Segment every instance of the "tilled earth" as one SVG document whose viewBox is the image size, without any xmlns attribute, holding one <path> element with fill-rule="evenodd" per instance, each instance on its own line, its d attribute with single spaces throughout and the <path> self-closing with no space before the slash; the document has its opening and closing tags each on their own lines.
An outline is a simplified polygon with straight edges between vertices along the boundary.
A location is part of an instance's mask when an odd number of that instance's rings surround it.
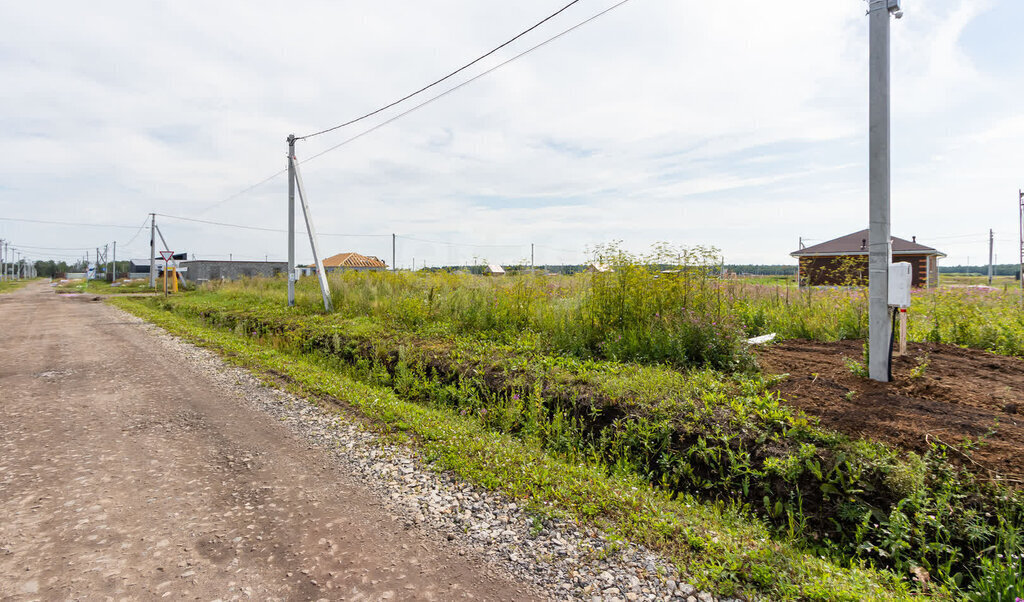
<svg viewBox="0 0 1024 602">
<path fill-rule="evenodd" d="M 514 502 L 425 468 L 410 449 L 382 442 L 356 418 L 263 386 L 246 371 L 222 363 L 217 357 L 87 296 L 60 298 L 40 283 L 0 297 L 0 549 L 0 600 L 72 599 L 439 600 L 468 599 L 499 600 L 564 599 L 715 601 L 714 597 L 681 581 L 673 568 L 645 550 L 630 545 L 617 552 L 600 533 L 556 521 L 536 521 Z"/>
<path fill-rule="evenodd" d="M 910 450 L 923 451 L 934 441 L 956 446 L 968 439 L 983 442 L 968 457 L 954 455 L 954 459 L 992 478 L 1001 478 L 1013 485 L 1024 484 L 1024 370 L 1024 360 L 955 346 L 910 342 L 907 355 L 894 358 L 892 383 L 881 383 L 856 375 L 847 363 L 862 360 L 862 341 L 825 342 L 789 340 L 758 350 L 759 362 L 767 373 L 788 375 L 775 387 L 786 403 L 820 419 L 823 425 L 848 434 L 884 441 Z"/>
</svg>

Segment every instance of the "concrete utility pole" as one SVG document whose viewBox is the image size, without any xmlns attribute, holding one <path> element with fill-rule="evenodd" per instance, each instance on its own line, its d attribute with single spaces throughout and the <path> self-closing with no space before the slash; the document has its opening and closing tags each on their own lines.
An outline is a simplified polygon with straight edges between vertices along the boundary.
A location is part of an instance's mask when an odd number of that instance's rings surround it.
<svg viewBox="0 0 1024 602">
<path fill-rule="evenodd" d="M 890 13 L 901 19 L 900 0 L 869 0 L 869 172 L 869 218 L 870 222 L 869 245 L 869 375 L 872 380 L 886 382 L 890 381 L 891 341 L 891 320 L 888 303 L 888 271 L 891 260 L 890 199 Z"/>
<path fill-rule="evenodd" d="M 394 232 L 392 235 L 392 266 L 393 272 L 397 272 L 396 253 L 396 235 Z"/>
<path fill-rule="evenodd" d="M 6 269 L 5 260 L 4 247 L 5 243 L 3 239 L 0 239 L 0 283 L 5 279 L 5 273 Z"/>
<path fill-rule="evenodd" d="M 531 243 L 531 263 L 530 268 L 531 266 L 531 272 L 533 271 L 534 267 L 534 243 Z"/>
<path fill-rule="evenodd" d="M 994 233 L 992 229 L 990 229 L 989 254 L 988 277 L 988 285 L 991 286 L 993 281 L 993 255 L 994 237 Z"/>
<path fill-rule="evenodd" d="M 156 276 L 155 272 L 156 264 L 155 235 L 156 237 L 155 228 L 155 214 L 151 212 L 151 246 L 150 269 L 150 280 L 149 287 L 155 289 L 156 285 Z"/>
<path fill-rule="evenodd" d="M 116 242 L 114 240 L 112 250 L 112 278 L 111 283 L 113 284 L 116 280 Z"/>
<path fill-rule="evenodd" d="M 288 306 L 292 308 L 295 304 L 295 232 L 295 171 L 292 159 L 295 155 L 295 135 L 289 135 L 287 139 L 288 143 L 288 274 Z"/>
<path fill-rule="evenodd" d="M 1022 296 L 1022 301 L 1024 301 L 1024 190 L 1019 190 L 1020 232 L 1020 272 L 1020 288 Z"/>
</svg>

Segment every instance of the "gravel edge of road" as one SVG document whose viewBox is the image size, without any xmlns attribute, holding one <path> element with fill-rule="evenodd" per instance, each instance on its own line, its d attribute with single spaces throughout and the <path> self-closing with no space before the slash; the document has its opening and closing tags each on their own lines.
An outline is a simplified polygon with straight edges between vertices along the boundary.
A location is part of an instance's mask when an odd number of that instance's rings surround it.
<svg viewBox="0 0 1024 602">
<path fill-rule="evenodd" d="M 683 600 L 690 602 L 741 602 L 732 598 L 718 598 L 681 580 L 673 564 L 639 545 L 615 543 L 596 530 L 555 519 L 536 522 L 520 505 L 498 493 L 468 484 L 449 473 L 431 470 L 412 447 L 384 442 L 357 417 L 347 412 L 329 411 L 301 397 L 267 385 L 248 370 L 228 363 L 214 352 L 195 345 L 121 309 L 109 306 L 156 339 L 161 345 L 210 378 L 218 387 L 237 396 L 245 405 L 276 418 L 309 445 L 328 450 L 339 465 L 377 496 L 383 506 L 408 527 L 443 536 L 458 545 L 461 554 L 478 556 L 495 569 L 513 579 L 527 582 L 550 600 L 589 600 L 593 602 Z"/>
</svg>

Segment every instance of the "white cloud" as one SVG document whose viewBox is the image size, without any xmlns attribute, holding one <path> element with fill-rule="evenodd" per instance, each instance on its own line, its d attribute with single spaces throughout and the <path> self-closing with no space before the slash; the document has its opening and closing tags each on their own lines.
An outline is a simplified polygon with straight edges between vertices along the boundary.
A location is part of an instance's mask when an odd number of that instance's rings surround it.
<svg viewBox="0 0 1024 602">
<path fill-rule="evenodd" d="M 635 0 L 397 122 L 302 166 L 320 231 L 403 235 L 468 245 L 455 247 L 399 239 L 399 264 L 461 262 L 476 255 L 499 261 L 522 259 L 530 243 L 570 250 L 614 238 L 642 247 L 656 240 L 720 246 L 735 262 L 786 262 L 798 236 L 822 239 L 864 227 L 866 221 L 867 21 L 861 1 L 819 3 L 807 11 L 756 0 L 721 3 Z M 135 224 L 151 211 L 273 227 L 283 224 L 285 194 L 283 177 L 215 207 L 216 203 L 284 167 L 285 135 L 308 133 L 369 111 L 416 88 L 512 35 L 562 4 L 548 0 L 499 5 L 458 0 L 418 3 L 390 1 L 374 3 L 184 3 L 162 6 L 131 2 L 8 4 L 0 8 L 7 34 L 0 44 L 0 66 L 12 85 L 0 100 L 1 150 L 7 159 L 0 182 L 0 216 Z M 1020 110 L 1008 100 L 1024 89 L 984 62 L 983 49 L 967 55 L 962 33 L 998 1 L 916 0 L 893 25 L 894 233 L 940 236 L 1006 225 L 1006 191 L 1021 185 Z M 200 255 L 284 256 L 284 236 L 165 221 L 164 231 L 178 245 Z M 0 234 L 28 245 L 93 247 L 132 231 L 17 225 L 0 220 Z M 610 5 L 612 0 L 582 2 L 530 36 L 465 73 L 473 75 Z M 373 239 L 324 239 L 325 250 L 358 249 L 390 259 L 390 236 Z M 361 131 L 359 127 L 298 143 L 299 158 L 307 158 Z M 365 123 L 370 126 L 398 113 L 395 108 Z"/>
</svg>

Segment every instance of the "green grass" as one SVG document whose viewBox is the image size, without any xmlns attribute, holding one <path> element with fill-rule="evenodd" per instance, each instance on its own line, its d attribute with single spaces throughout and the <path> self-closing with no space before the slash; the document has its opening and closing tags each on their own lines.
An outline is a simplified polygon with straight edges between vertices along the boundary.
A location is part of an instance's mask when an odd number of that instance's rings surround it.
<svg viewBox="0 0 1024 602">
<path fill-rule="evenodd" d="M 58 285 L 55 290 L 59 293 L 83 293 L 107 295 L 118 294 L 151 293 L 155 290 L 149 287 L 148 280 L 139 280 L 119 281 L 117 286 L 102 280 L 72 280 Z M 162 293 L 162 287 L 159 281 L 156 292 Z"/>
<path fill-rule="evenodd" d="M 387 387 L 364 384 L 347 375 L 336 359 L 321 354 L 278 349 L 250 333 L 212 326 L 195 317 L 166 312 L 159 302 L 121 298 L 116 304 L 199 344 L 219 351 L 231 362 L 287 380 L 308 395 L 332 397 L 382 425 L 405 435 L 437 469 L 453 471 L 463 478 L 527 502 L 532 507 L 602 527 L 612 533 L 663 552 L 700 585 L 724 595 L 737 594 L 784 600 L 882 600 L 910 598 L 908 584 L 895 575 L 854 564 L 845 565 L 802 549 L 797 541 L 775 534 L 740 505 L 726 502 L 705 503 L 687 494 L 675 495 L 650 485 L 628 470 L 611 470 L 602 462 L 572 462 L 547 451 L 533 438 L 522 438 L 494 431 L 478 413 L 463 413 L 404 399 Z"/>
<path fill-rule="evenodd" d="M 825 431 L 768 393 L 770 383 L 758 375 L 739 339 L 764 332 L 821 340 L 863 337 L 867 329 L 864 291 L 808 289 L 717 280 L 699 263 L 700 253 L 667 274 L 620 256 L 615 273 L 552 278 L 531 276 L 494 279 L 446 274 L 343 274 L 330 277 L 336 313 L 324 316 L 314 278 L 298 282 L 296 308 L 287 309 L 285 281 L 270 279 L 217 284 L 195 293 L 130 303 L 133 310 L 182 319 L 183 329 L 209 328 L 317 366 L 321 371 L 447 416 L 475 420 L 489 437 L 511 438 L 564 466 L 584 467 L 627 482 L 641 482 L 653 492 L 726 513 L 739 524 L 763 529 L 777 544 L 823 559 L 828 565 L 877 567 L 875 574 L 899 595 L 912 588 L 911 575 L 927 571 L 935 593 L 967 591 L 994 574 L 988 566 L 1000 548 L 1019 555 L 1024 508 L 1021 494 L 992 484 L 950 463 L 941 445 L 920 456 Z M 1024 322 L 1015 296 L 963 288 L 916 292 L 911 315 L 911 339 L 953 343 L 1017 356 L 1024 350 Z M 762 563 L 748 571 L 726 569 L 734 559 L 718 555 L 718 571 L 702 568 L 694 574 L 721 592 L 731 588 L 773 597 L 806 597 L 803 582 L 791 574 L 767 585 L 759 582 Z M 668 542 L 661 546 L 681 559 L 703 544 Z M 625 529 L 602 511 L 587 520 L 604 520 Z"/>
<path fill-rule="evenodd" d="M 22 279 L 20 280 L 6 280 L 0 281 L 0 294 L 14 291 L 33 281 L 35 279 Z"/>
</svg>

